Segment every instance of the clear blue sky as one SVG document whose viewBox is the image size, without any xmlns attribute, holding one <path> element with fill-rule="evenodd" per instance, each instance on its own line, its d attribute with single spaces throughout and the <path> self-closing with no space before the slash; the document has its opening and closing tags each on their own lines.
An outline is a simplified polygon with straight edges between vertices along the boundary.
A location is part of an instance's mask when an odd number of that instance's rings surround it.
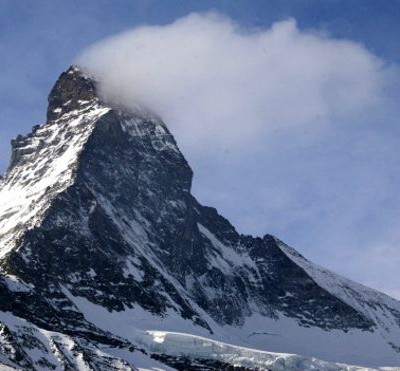
<svg viewBox="0 0 400 371">
<path fill-rule="evenodd" d="M 270 232 L 288 242 L 309 258 L 352 278 L 400 297 L 400 276 L 397 272 L 400 261 L 399 229 L 400 196 L 397 190 L 400 179 L 397 168 L 400 158 L 395 150 L 400 144 L 397 117 L 376 116 L 369 119 L 369 123 L 335 133 L 307 146 L 296 145 L 285 148 L 284 142 L 280 150 L 239 159 L 233 164 L 210 164 L 207 159 L 189 155 L 196 173 L 195 192 L 203 202 L 216 206 L 243 232 L 262 234 Z M 48 93 L 57 76 L 75 61 L 76 57 L 93 43 L 111 35 L 142 25 L 165 25 L 192 12 L 216 11 L 232 19 L 243 27 L 267 29 L 277 22 L 291 18 L 296 19 L 298 30 L 315 30 L 328 34 L 331 39 L 341 40 L 345 39 L 361 43 L 366 50 L 390 64 L 400 66 L 400 1 L 352 0 L 323 1 L 303 0 L 252 1 L 130 0 L 57 1 L 1 0 L 0 5 L 0 113 L 0 171 L 4 171 L 8 164 L 11 138 L 28 132 L 33 125 L 44 122 Z M 265 190 L 265 184 L 276 190 L 285 201 L 272 199 L 278 193 Z M 399 89 L 386 93 L 392 98 L 400 96 Z M 361 134 L 370 139 L 357 141 Z M 298 186 L 292 187 L 294 176 Z M 337 127 L 348 123 L 339 122 Z"/>
</svg>

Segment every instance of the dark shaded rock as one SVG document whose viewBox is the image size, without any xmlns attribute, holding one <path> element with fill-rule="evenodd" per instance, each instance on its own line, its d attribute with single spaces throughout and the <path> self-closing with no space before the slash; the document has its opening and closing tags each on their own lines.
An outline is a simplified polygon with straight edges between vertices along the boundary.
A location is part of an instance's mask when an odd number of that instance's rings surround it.
<svg viewBox="0 0 400 371">
<path fill-rule="evenodd" d="M 28 210 L 42 204 L 35 217 L 15 226 L 13 248 L 1 258 L 0 311 L 9 312 L 42 329 L 66 335 L 74 342 L 74 351 L 93 369 L 107 369 L 115 361 L 97 357 L 95 349 L 97 345 L 134 350 L 135 346 L 126 340 L 97 328 L 74 306 L 67 292 L 113 312 L 139 307 L 160 317 L 172 312 L 213 333 L 212 320 L 222 326 L 241 326 L 253 313 L 275 319 L 282 315 L 295 320 L 300 326 L 347 332 L 352 329 L 372 331 L 378 324 L 363 311 L 328 290 L 291 257 L 274 236 L 254 237 L 239 234 L 232 225 L 213 208 L 200 205 L 190 193 L 193 173 L 165 124 L 156 116 L 141 108 L 132 113 L 110 106 L 98 99 L 94 82 L 74 66 L 62 74 L 49 95 L 48 122 L 45 126 L 38 126 L 26 137 L 19 136 L 12 142 L 13 150 L 10 168 L 3 183 L 27 189 L 37 187 L 38 180 L 51 174 L 53 164 L 77 146 L 75 138 L 81 139 L 73 161 L 68 156 L 68 167 L 55 175 L 64 181 L 50 183 L 43 194 L 34 195 Z M 53 364 L 45 357 L 35 366 L 23 349 L 34 340 L 3 327 L 4 336 L 16 346 L 12 361 L 23 367 L 40 367 L 51 369 Z M 155 357 L 181 370 L 246 370 L 214 361 L 168 357 L 164 355 Z M 53 338 L 54 351 L 65 355 L 64 368 L 74 369 L 74 362 L 62 342 Z M 29 288 L 14 292 L 7 284 L 8 274 L 16 277 Z M 373 301 L 366 304 L 354 293 L 354 298 L 374 310 L 379 305 Z M 389 312 L 400 321 L 400 311 L 392 308 Z M 40 153 L 49 154 L 44 162 Z M 121 367 L 132 367 L 121 361 Z M 36 348 L 44 347 L 38 342 Z"/>
</svg>

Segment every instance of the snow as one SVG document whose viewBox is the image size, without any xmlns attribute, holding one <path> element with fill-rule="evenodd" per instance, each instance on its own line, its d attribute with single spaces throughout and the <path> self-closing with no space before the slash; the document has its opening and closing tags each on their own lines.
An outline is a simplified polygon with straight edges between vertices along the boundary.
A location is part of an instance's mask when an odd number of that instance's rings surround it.
<svg viewBox="0 0 400 371">
<path fill-rule="evenodd" d="M 27 292 L 31 291 L 32 287 L 24 282 L 19 278 L 15 276 L 12 275 L 2 274 L 2 278 L 5 282 L 9 290 L 13 292 Z"/>
<path fill-rule="evenodd" d="M 353 371 L 360 370 L 373 370 L 368 368 L 323 361 L 313 357 L 301 356 L 293 354 L 259 350 L 246 346 L 233 345 L 226 342 L 208 338 L 205 330 L 193 325 L 190 321 L 184 321 L 178 314 L 174 317 L 172 313 L 165 317 L 160 317 L 153 315 L 139 307 L 121 312 L 111 312 L 80 297 L 74 297 L 64 288 L 63 290 L 79 309 L 85 314 L 85 318 L 99 327 L 130 340 L 133 343 L 145 348 L 150 353 L 160 353 L 175 356 L 185 356 L 191 358 L 211 359 L 232 364 L 236 366 L 267 368 L 275 371 L 288 370 Z M 138 352 L 130 352 L 125 349 L 111 348 L 101 348 L 101 352 L 123 359 L 136 366 L 141 370 L 170 370 L 172 369 L 152 359 L 148 355 Z M 6 313 L 0 313 L 0 321 L 5 322 L 15 328 L 27 325 L 23 320 L 19 320 Z M 55 337 L 54 333 L 42 330 L 35 334 L 45 344 Z M 67 337 L 57 334 L 63 347 L 71 350 L 73 345 Z M 180 332 L 163 330 L 162 328 L 179 328 L 198 333 L 203 332 L 203 336 Z M 275 329 L 271 328 L 269 337 L 280 337 L 276 332 L 282 326 L 282 321 L 276 321 Z M 32 358 L 37 359 L 44 354 L 35 349 L 29 354 Z M 87 369 L 78 356 L 75 360 L 81 371 Z M 57 362 L 57 351 L 54 355 L 47 355 L 53 363 Z M 400 368 L 381 367 L 375 369 L 384 370 L 400 370 Z M 331 344 L 324 342 L 323 345 L 329 353 Z M 156 324 L 161 329 L 155 330 L 150 329 Z M 308 341 L 314 337 L 307 336 L 302 339 Z M 256 318 L 253 325 L 260 324 Z M 337 338 L 338 344 L 344 339 Z M 318 338 L 314 341 L 322 341 Z M 230 337 L 225 335 L 226 340 Z"/>
<path fill-rule="evenodd" d="M 212 326 L 213 334 L 183 318 L 176 312 L 171 310 L 163 316 L 153 315 L 139 306 L 119 312 L 114 311 L 110 312 L 101 306 L 92 303 L 85 298 L 74 296 L 64 286 L 63 291 L 87 320 L 104 330 L 146 347 L 149 351 L 163 353 L 170 355 L 185 355 L 189 357 L 206 357 L 249 367 L 250 363 L 255 367 L 269 367 L 275 370 L 291 369 L 296 370 L 304 369 L 335 370 L 368 370 L 368 368 L 356 367 L 341 368 L 336 363 L 343 362 L 350 364 L 373 365 L 372 367 L 389 366 L 398 366 L 398 358 L 385 340 L 371 332 L 353 330 L 347 333 L 338 330 L 326 331 L 315 327 L 307 328 L 299 326 L 295 320 L 281 315 L 277 320 L 256 314 L 248 318 L 242 327 L 226 326 L 221 327 L 206 316 L 207 322 Z M 377 354 L 380 354 L 381 364 L 376 364 Z M 399 368 L 390 368 L 390 370 L 400 370 Z M 213 350 L 210 356 L 209 348 Z M 325 362 L 317 360 L 324 358 Z"/>
<path fill-rule="evenodd" d="M 375 366 L 399 366 L 399 356 L 389 344 L 400 346 L 400 330 L 394 313 L 400 313 L 400 302 L 373 290 L 350 281 L 310 262 L 279 240 L 278 245 L 287 256 L 309 274 L 317 284 L 378 324 L 374 331 L 351 330 L 347 332 L 336 330 L 327 331 L 316 327 L 301 327 L 297 320 L 277 312 L 277 318 L 262 317 L 255 302 L 249 304 L 254 313 L 243 320 L 242 326 L 220 326 L 188 296 L 188 290 L 169 273 L 151 248 L 149 223 L 137 210 L 134 218 L 125 218 L 111 201 L 95 189 L 90 189 L 99 204 L 93 204 L 90 213 L 97 206 L 101 207 L 111 219 L 125 240 L 133 249 L 135 256 L 128 257 L 123 268 L 125 277 L 132 276 L 138 283 L 144 279 L 140 268 L 144 259 L 181 293 L 188 303 L 211 328 L 211 332 L 189 320 L 183 319 L 173 300 L 164 292 L 171 306 L 161 317 L 138 306 L 118 312 L 108 310 L 82 297 L 73 296 L 67 286 L 61 286 L 63 293 L 70 299 L 72 310 L 80 311 L 86 319 L 97 327 L 145 348 L 148 352 L 163 353 L 170 355 L 212 359 L 240 366 L 266 368 L 277 370 L 369 370 L 352 364 Z M 20 149 L 23 165 L 17 165 L 0 180 L 0 259 L 15 247 L 15 242 L 25 230 L 40 225 L 53 199 L 73 184 L 79 158 L 99 118 L 111 110 L 95 101 L 78 101 L 86 106 L 66 113 L 56 120 L 36 128 L 32 135 L 24 138 L 24 147 Z M 75 342 L 71 337 L 41 329 L 8 313 L 0 312 L 0 321 L 17 333 L 29 333 L 40 342 L 25 351 L 34 362 L 43 358 L 56 365 L 58 370 L 62 368 L 62 357 L 66 356 L 80 371 L 89 369 L 81 353 L 74 353 Z M 200 222 L 199 231 L 210 247 L 207 258 L 210 265 L 229 275 L 238 268 L 243 269 L 251 282 L 260 283 L 258 266 L 245 249 L 224 243 Z M 160 152 L 165 151 L 173 152 L 181 156 L 179 150 L 161 120 L 155 116 L 138 111 L 137 115 L 121 121 L 122 129 L 130 136 L 151 138 L 150 145 Z M 171 370 L 146 354 L 120 349 L 104 347 L 95 351 L 97 355 L 119 357 L 143 370 Z M 14 276 L 2 273 L 2 279 L 12 292 L 28 292 L 34 288 Z M 168 200 L 170 207 L 185 210 L 185 202 Z M 195 278 L 201 282 L 201 277 L 187 276 L 186 288 L 194 287 Z M 13 366 L 0 353 L 0 369 Z M 82 280 L 78 273 L 70 273 L 70 283 Z M 208 297 L 225 294 L 207 287 Z M 97 274 L 91 267 L 86 275 L 95 281 Z M 27 260 L 30 252 L 28 247 L 22 256 Z M 115 360 L 118 369 L 124 369 L 124 365 Z M 90 233 L 84 224 L 81 233 Z M 155 124 L 146 128 L 147 119 Z M 7 341 L 0 335 L 0 346 Z M 380 370 L 394 370 L 397 368 L 381 367 Z M 256 263 L 262 263 L 262 258 L 258 258 Z M 54 112 L 63 112 L 59 107 Z M 350 365 L 340 365 L 339 361 Z"/>
<path fill-rule="evenodd" d="M 249 257 L 247 253 L 244 251 L 240 253 L 230 246 L 225 246 L 220 240 L 205 227 L 202 224 L 198 223 L 198 227 L 201 234 L 209 240 L 214 247 L 216 254 L 215 258 L 218 262 L 218 266 L 224 268 L 225 271 L 231 272 L 233 267 L 239 266 L 241 267 L 244 265 L 253 269 L 257 270 L 257 267 L 253 260 Z M 229 265 L 226 263 L 229 262 Z"/>
<path fill-rule="evenodd" d="M 9 360 L 7 356 L 2 354 L 1 350 L 8 349 L 8 351 L 12 350 L 14 344 L 22 348 L 29 358 L 34 364 L 36 370 L 48 370 L 63 371 L 67 368 L 82 371 L 88 371 L 93 370 L 93 366 L 81 350 L 81 346 L 77 343 L 77 339 L 57 332 L 47 331 L 7 312 L 0 312 L 0 326 L 4 325 L 8 327 L 14 335 L 19 335 L 12 338 L 16 343 L 9 343 L 7 336 L 3 336 L 0 327 L 0 370 L 21 370 L 18 366 Z M 98 357 L 100 361 L 105 359 L 112 369 L 123 371 L 130 369 L 127 365 L 126 361 L 131 367 L 135 367 L 136 362 L 143 364 L 148 370 L 162 370 L 168 371 L 172 369 L 166 367 L 160 368 L 161 364 L 136 350 L 132 352 L 126 349 L 111 348 L 98 343 L 94 345 L 87 344 L 88 350 L 94 353 L 94 357 Z M 44 359 L 55 367 L 47 368 L 40 365 Z"/>
<path fill-rule="evenodd" d="M 94 304 L 85 298 L 77 296 L 73 296 L 67 287 L 61 286 L 63 293 L 67 296 L 80 312 L 84 314 L 86 320 L 92 323 L 98 327 L 133 342 L 137 341 L 136 333 L 141 332 L 151 328 L 156 324 L 157 328 L 166 330 L 179 329 L 187 332 L 207 336 L 209 333 L 205 328 L 195 325 L 192 321 L 183 319 L 180 314 L 172 309 L 169 309 L 166 315 L 160 316 L 153 314 L 139 306 L 119 312 L 114 311 L 110 312 L 104 307 Z"/>
<path fill-rule="evenodd" d="M 23 346 L 24 350 L 33 361 L 36 362 L 43 358 L 44 359 L 56 366 L 56 371 L 61 371 L 62 367 L 61 358 L 57 357 L 57 354 L 52 351 L 51 346 L 55 339 L 70 345 L 68 346 L 72 351 L 73 341 L 66 336 L 58 333 L 46 331 L 38 328 L 32 325 L 26 321 L 15 316 L 8 312 L 0 312 L 0 322 L 4 324 L 12 330 L 12 332 L 21 334 L 21 336 L 29 341 L 29 338 L 33 340 L 31 344 L 19 344 Z M 83 367 L 80 370 L 84 371 L 88 369 Z"/>
<path fill-rule="evenodd" d="M 224 332 L 231 336 L 230 340 L 237 344 L 242 344 L 270 351 L 296 353 L 311 357 L 318 357 L 326 360 L 377 366 L 382 365 L 399 366 L 400 358 L 389 343 L 400 346 L 400 334 L 398 322 L 393 313 L 400 313 L 400 302 L 374 290 L 348 280 L 310 262 L 304 258 L 294 250 L 277 239 L 278 245 L 288 257 L 305 270 L 317 284 L 378 324 L 374 331 L 351 330 L 347 332 L 336 330 L 326 331 L 316 327 L 303 327 L 295 320 L 278 313 L 278 320 L 260 315 L 256 306 L 252 305 L 253 314 L 245 319 L 245 323 L 239 327 L 223 327 Z M 246 252 L 239 251 L 229 246 L 225 246 L 218 238 L 202 225 L 198 224 L 199 229 L 203 236 L 209 240 L 215 249 L 215 255 L 211 257 L 212 264 L 229 274 L 235 266 L 247 267 L 249 274 L 257 275 L 258 271 L 253 261 L 246 256 Z M 207 294 L 212 298 L 213 292 L 208 290 Z M 221 332 L 213 328 L 215 333 Z M 257 276 L 253 278 L 257 283 Z"/>
<path fill-rule="evenodd" d="M 75 167 L 80 153 L 94 128 L 96 121 L 110 109 L 94 103 L 88 107 L 67 113 L 57 120 L 48 124 L 39 127 L 33 135 L 27 138 L 25 147 L 21 148 L 24 166 L 16 166 L 8 172 L 0 190 L 0 251 L 0 258 L 4 257 L 14 246 L 15 242 L 24 229 L 31 229 L 40 223 L 47 209 L 51 204 L 51 200 L 71 185 L 73 181 Z"/>
<path fill-rule="evenodd" d="M 199 223 L 197 225 L 201 234 L 207 239 L 209 240 L 214 249 L 214 254 L 208 257 L 208 260 L 211 266 L 218 267 L 223 272 L 227 274 L 232 274 L 232 270 L 238 268 L 242 269 L 246 267 L 247 279 L 254 284 L 258 284 L 260 281 L 260 274 L 257 265 L 254 261 L 248 254 L 246 250 L 239 250 L 234 247 L 225 245 L 212 233 L 204 226 Z M 208 290 L 209 295 L 213 293 Z"/>
<path fill-rule="evenodd" d="M 334 295 L 340 298 L 357 310 L 363 313 L 368 317 L 371 318 L 371 312 L 366 308 L 364 304 L 372 299 L 374 303 L 390 306 L 400 311 L 400 302 L 392 298 L 387 295 L 345 278 L 322 267 L 307 260 L 296 251 L 279 240 L 277 239 L 278 244 L 282 251 L 292 260 L 301 267 L 322 287 Z"/>
<path fill-rule="evenodd" d="M 200 308 L 192 300 L 190 303 L 196 311 L 212 328 L 212 335 L 204 328 L 194 325 L 192 321 L 182 319 L 177 311 L 171 309 L 162 317 L 150 313 L 144 310 L 140 306 L 120 312 L 109 312 L 104 308 L 100 307 L 81 297 L 74 297 L 66 290 L 64 292 L 84 315 L 86 319 L 101 328 L 136 343 L 141 332 L 150 330 L 183 333 L 206 337 L 244 347 L 255 348 L 270 352 L 283 352 L 289 354 L 300 354 L 306 357 L 323 359 L 330 362 L 344 362 L 350 364 L 367 365 L 371 367 L 385 366 L 398 366 L 400 357 L 388 343 L 388 339 L 397 340 L 399 333 L 382 334 L 378 331 L 365 331 L 354 329 L 347 332 L 336 330 L 327 331 L 317 327 L 301 327 L 296 319 L 289 318 L 279 313 L 276 319 L 257 314 L 257 307 L 251 316 L 246 318 L 243 325 L 239 327 L 218 325 Z M 133 246 L 137 246 L 138 252 L 143 256 L 180 291 L 184 290 L 182 286 L 162 268 L 156 258 L 148 254 L 140 247 L 146 245 L 147 236 L 143 227 L 139 224 L 129 228 L 121 221 L 112 205 L 99 197 L 100 202 L 120 230 L 125 239 Z M 205 227 L 199 224 L 199 229 L 203 236 L 208 239 L 215 249 L 214 264 L 226 269 L 240 265 L 240 260 L 243 253 L 225 245 Z M 141 277 L 140 272 L 135 265 L 136 257 L 128 263 L 125 269 L 125 274 L 131 274 L 140 281 Z M 382 313 L 383 319 L 387 321 L 394 319 L 392 314 Z M 385 302 L 396 306 L 396 301 L 385 296 Z M 305 262 L 310 270 L 317 270 L 312 263 Z M 333 279 L 339 279 L 332 273 L 326 277 Z M 248 262 L 249 268 L 253 268 L 254 262 Z M 369 295 L 367 291 L 363 300 L 368 300 Z M 190 276 L 186 284 L 190 287 Z M 213 293 L 208 291 L 207 295 L 211 297 Z M 397 324 L 391 328 L 398 328 Z M 351 284 L 346 281 L 347 286 Z"/>
<path fill-rule="evenodd" d="M 400 317 L 400 302 L 382 293 L 352 281 L 332 272 L 309 261 L 281 241 L 277 240 L 279 246 L 286 255 L 306 271 L 309 275 L 318 285 L 326 290 L 363 314 L 368 318 L 374 321 L 379 326 L 374 330 L 380 332 L 382 338 L 386 339 L 386 343 L 391 343 L 400 348 L 400 341 L 399 320 L 394 315 L 395 312 Z"/>
<path fill-rule="evenodd" d="M 209 359 L 216 360 L 238 366 L 253 368 L 270 369 L 274 371 L 303 370 L 346 371 L 367 370 L 373 370 L 371 369 L 362 367 L 331 363 L 312 358 L 292 354 L 276 353 L 269 352 L 248 348 L 236 346 L 202 337 L 182 333 L 158 331 L 148 331 L 143 334 L 142 341 L 152 352 L 162 354 L 177 356 L 185 356 L 194 359 Z"/>
<path fill-rule="evenodd" d="M 149 357 L 150 356 L 139 351 L 133 353 L 121 348 L 107 348 L 103 350 L 107 353 L 112 355 L 123 359 L 137 366 L 139 371 L 172 371 L 176 369 L 174 369 L 163 364 Z"/>
<path fill-rule="evenodd" d="M 124 267 L 124 277 L 127 278 L 131 275 L 135 280 L 137 282 L 142 282 L 144 277 L 144 274 L 140 269 L 141 264 L 139 260 L 134 258 L 128 258 L 125 263 L 127 267 Z"/>
<path fill-rule="evenodd" d="M 341 362 L 349 364 L 355 364 L 372 367 L 385 366 L 400 366 L 399 356 L 379 333 L 354 329 L 347 332 L 339 330 L 331 330 L 327 331 L 317 327 L 301 327 L 295 319 L 279 314 L 277 319 L 265 317 L 259 314 L 254 314 L 246 319 L 242 327 L 225 326 L 223 329 L 230 335 L 229 342 L 243 346 L 275 352 L 291 353 L 300 354 L 306 357 L 313 357 L 332 362 Z"/>
<path fill-rule="evenodd" d="M 180 155 L 179 149 L 177 147 L 176 143 L 173 141 L 172 136 L 166 135 L 167 131 L 165 125 L 159 117 L 141 107 L 137 107 L 137 112 L 133 112 L 134 118 L 127 120 L 122 121 L 122 127 L 125 132 L 132 136 L 150 138 L 153 148 L 158 151 L 162 151 L 167 150 L 172 151 Z M 149 133 L 143 129 L 143 123 L 150 121 L 156 124 L 154 131 L 150 137 Z"/>
<path fill-rule="evenodd" d="M 0 370 L 3 371 L 13 371 L 17 370 L 19 371 L 20 369 L 21 368 L 13 367 L 9 366 L 4 364 L 5 363 L 0 363 Z"/>
</svg>

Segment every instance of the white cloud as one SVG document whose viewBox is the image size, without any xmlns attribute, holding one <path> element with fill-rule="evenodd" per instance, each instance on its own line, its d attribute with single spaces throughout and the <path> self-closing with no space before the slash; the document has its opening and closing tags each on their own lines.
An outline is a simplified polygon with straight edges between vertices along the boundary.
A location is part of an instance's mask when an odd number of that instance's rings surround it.
<svg viewBox="0 0 400 371">
<path fill-rule="evenodd" d="M 294 131 L 308 128 L 313 132 L 321 130 L 329 122 L 356 114 L 379 101 L 380 94 L 387 81 L 387 71 L 383 62 L 361 46 L 349 41 L 337 41 L 316 33 L 299 30 L 293 19 L 275 23 L 270 29 L 249 31 L 242 29 L 230 20 L 215 14 L 192 14 L 165 26 L 148 26 L 135 29 L 101 41 L 83 53 L 77 62 L 88 68 L 101 78 L 104 96 L 117 98 L 127 106 L 139 102 L 159 113 L 169 125 L 183 147 L 189 151 L 203 150 L 205 143 L 210 152 L 222 147 L 235 148 L 264 143 L 266 137 L 278 131 Z"/>
</svg>

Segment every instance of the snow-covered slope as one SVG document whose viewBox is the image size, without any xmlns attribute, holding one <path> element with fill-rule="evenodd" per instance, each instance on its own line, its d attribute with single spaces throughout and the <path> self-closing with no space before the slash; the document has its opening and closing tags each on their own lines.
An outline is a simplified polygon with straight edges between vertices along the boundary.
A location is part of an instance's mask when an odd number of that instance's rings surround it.
<svg viewBox="0 0 400 371">
<path fill-rule="evenodd" d="M 340 277 L 313 264 L 273 236 L 253 237 L 238 234 L 232 225 L 214 209 L 200 205 L 191 194 L 192 171 L 168 129 L 159 117 L 139 107 L 133 113 L 110 105 L 97 96 L 95 82 L 75 66 L 61 75 L 50 94 L 47 124 L 34 127 L 31 134 L 14 140 L 10 167 L 0 184 L 0 307 L 4 338 L 0 351 L 0 362 L 11 367 L 51 368 L 94 369 L 133 368 L 153 364 L 152 352 L 159 361 L 188 369 L 187 360 L 198 355 L 195 344 L 204 342 L 204 347 L 219 348 L 214 358 L 193 361 L 189 369 L 206 369 L 221 369 L 227 363 L 273 368 L 291 364 L 293 369 L 305 367 L 332 367 L 312 358 L 376 367 L 400 365 L 400 302 Z M 161 331 L 165 355 L 157 348 L 148 331 Z M 175 341 L 182 343 L 182 354 L 173 353 Z M 269 352 L 302 354 L 302 357 L 274 355 Z M 53 346 L 55 337 L 62 340 L 62 349 Z"/>
<path fill-rule="evenodd" d="M 0 258 L 14 247 L 16 241 L 25 230 L 32 228 L 40 223 L 46 211 L 55 197 L 73 183 L 75 170 L 79 156 L 94 127 L 95 122 L 110 109 L 99 105 L 97 99 L 85 100 L 78 100 L 78 106 L 45 125 L 39 125 L 34 128 L 31 134 L 25 137 L 20 136 L 13 141 L 13 150 L 11 162 L 6 178 L 0 186 L 0 235 Z M 61 111 L 61 107 L 53 108 L 53 115 Z M 69 106 L 71 100 L 62 103 L 64 108 Z M 74 68 L 68 72 L 72 77 L 74 74 Z M 87 76 L 81 75 L 81 79 L 85 80 Z"/>
<path fill-rule="evenodd" d="M 154 331 L 147 331 L 141 335 L 140 341 L 155 354 L 163 354 L 178 357 L 186 356 L 192 359 L 203 360 L 214 360 L 240 367 L 263 369 L 277 371 L 300 370 L 350 371 L 365 371 L 374 369 L 337 363 L 331 363 L 312 358 L 291 354 L 267 352 L 249 348 L 235 346 L 225 343 L 211 340 L 207 338 L 174 332 Z M 395 368 L 383 367 L 380 370 L 395 370 Z"/>
<path fill-rule="evenodd" d="M 356 366 L 327 362 L 312 358 L 291 354 L 266 352 L 244 347 L 240 347 L 198 336 L 181 333 L 161 331 L 134 331 L 135 342 L 140 345 L 143 349 L 134 351 L 118 347 L 100 346 L 96 343 L 86 341 L 81 338 L 72 338 L 65 334 L 43 330 L 20 318 L 16 317 L 9 313 L 0 312 L 0 320 L 2 324 L 0 330 L 0 370 L 40 369 L 73 370 L 90 370 L 94 369 L 109 370 L 169 370 L 180 369 L 190 360 L 200 368 L 208 366 L 215 370 L 224 365 L 230 365 L 252 369 L 280 371 L 293 370 L 355 371 L 368 371 L 374 369 Z M 379 370 L 395 370 L 397 368 L 383 367 Z"/>
<path fill-rule="evenodd" d="M 343 301 L 357 310 L 376 323 L 383 338 L 385 338 L 389 344 L 396 348 L 400 342 L 400 331 L 398 331 L 400 313 L 399 302 L 387 295 L 347 279 L 313 263 L 310 262 L 293 249 L 288 246 L 281 241 L 277 240 L 280 247 L 285 254 L 306 271 L 315 281 L 320 286 Z"/>
</svg>

